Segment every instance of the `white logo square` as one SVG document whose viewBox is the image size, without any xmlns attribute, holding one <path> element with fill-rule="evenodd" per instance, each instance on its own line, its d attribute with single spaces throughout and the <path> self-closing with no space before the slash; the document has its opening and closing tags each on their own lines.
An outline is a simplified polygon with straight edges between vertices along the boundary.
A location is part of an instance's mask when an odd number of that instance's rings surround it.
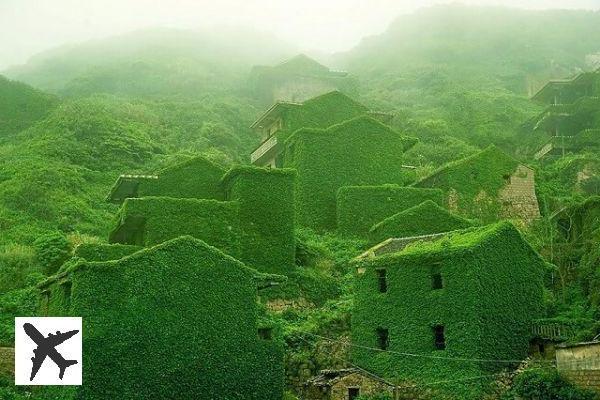
<svg viewBox="0 0 600 400">
<path fill-rule="evenodd" d="M 16 317 L 15 322 L 15 385 L 82 385 L 82 317 Z"/>
</svg>

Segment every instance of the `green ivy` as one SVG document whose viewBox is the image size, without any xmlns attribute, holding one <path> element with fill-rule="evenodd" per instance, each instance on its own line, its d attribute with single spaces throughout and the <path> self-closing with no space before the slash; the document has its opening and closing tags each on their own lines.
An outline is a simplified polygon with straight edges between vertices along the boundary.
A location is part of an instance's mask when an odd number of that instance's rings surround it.
<svg viewBox="0 0 600 400">
<path fill-rule="evenodd" d="M 482 228 L 459 231 L 437 241 L 410 245 L 401 252 L 362 261 L 356 264 L 357 271 L 355 305 L 352 317 L 352 340 L 355 345 L 352 356 L 354 363 L 379 375 L 401 382 L 428 383 L 445 380 L 458 380 L 497 372 L 511 364 L 440 359 L 435 357 L 450 358 L 520 360 L 527 356 L 532 321 L 542 313 L 543 272 L 544 262 L 522 237 L 518 230 L 508 222 Z M 370 350 L 365 348 L 378 348 L 377 328 L 389 329 L 389 351 Z M 465 398 L 480 398 L 477 388 L 452 384 L 453 392 Z M 435 350 L 433 328 L 443 324 L 446 344 L 445 350 Z M 387 292 L 379 292 L 377 269 L 386 270 Z M 432 274 L 441 273 L 442 289 L 432 289 Z M 397 353 L 409 353 L 420 356 L 406 356 Z"/>
<path fill-rule="evenodd" d="M 75 398 L 88 400 L 101 399 L 143 399 L 190 398 L 280 400 L 283 394 L 283 350 L 281 341 L 276 338 L 272 341 L 259 339 L 257 332 L 256 281 L 261 275 L 213 247 L 190 237 L 181 237 L 116 261 L 100 262 L 82 262 L 43 284 L 42 288 L 50 292 L 49 315 L 73 315 L 83 317 L 85 364 L 83 382 Z M 64 281 L 71 281 L 71 298 L 65 299 Z"/>
<path fill-rule="evenodd" d="M 117 260 L 123 257 L 131 254 L 142 249 L 140 246 L 135 246 L 119 244 L 107 244 L 85 243 L 78 246 L 75 250 L 74 254 L 76 257 L 80 257 L 88 261 L 104 261 Z"/>
<path fill-rule="evenodd" d="M 372 227 L 369 232 L 369 239 L 372 244 L 379 243 L 389 238 L 400 238 L 432 234 L 445 232 L 472 227 L 474 222 L 451 213 L 431 200 L 427 200 L 419 205 L 412 207 L 385 219 Z"/>
<path fill-rule="evenodd" d="M 340 188 L 337 195 L 337 220 L 338 230 L 345 235 L 366 237 L 370 229 L 376 224 L 397 213 L 419 204 L 426 200 L 430 200 L 438 204 L 443 204 L 443 194 L 441 190 L 406 187 L 395 185 L 383 185 L 379 186 L 350 186 Z"/>
</svg>

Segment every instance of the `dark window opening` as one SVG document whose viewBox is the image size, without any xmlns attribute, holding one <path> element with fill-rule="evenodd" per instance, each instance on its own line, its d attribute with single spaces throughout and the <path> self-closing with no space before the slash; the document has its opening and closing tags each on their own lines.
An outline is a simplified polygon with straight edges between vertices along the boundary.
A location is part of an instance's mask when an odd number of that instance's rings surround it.
<svg viewBox="0 0 600 400">
<path fill-rule="evenodd" d="M 543 342 L 539 342 L 538 345 L 538 350 L 541 355 L 545 355 L 545 346 Z"/>
<path fill-rule="evenodd" d="M 72 282 L 70 281 L 66 281 L 61 283 L 61 287 L 63 291 L 64 299 L 64 303 L 65 307 L 69 307 L 71 302 L 72 288 Z"/>
<path fill-rule="evenodd" d="M 265 340 L 272 340 L 272 328 L 259 328 L 258 331 L 258 335 L 260 339 Z"/>
<path fill-rule="evenodd" d="M 509 184 L 510 182 L 511 176 L 509 174 L 505 174 L 504 173 L 503 178 L 505 182 L 505 183 Z"/>
<path fill-rule="evenodd" d="M 348 398 L 349 400 L 353 400 L 357 399 L 360 395 L 360 388 L 348 388 Z"/>
<path fill-rule="evenodd" d="M 434 333 L 434 340 L 435 348 L 438 350 L 444 350 L 446 347 L 445 339 L 444 326 L 440 325 L 437 325 L 433 327 Z"/>
<path fill-rule="evenodd" d="M 389 334 L 388 329 L 384 328 L 377 328 L 376 332 L 377 336 L 378 345 L 379 349 L 383 350 L 387 350 L 389 346 Z"/>
<path fill-rule="evenodd" d="M 441 273 L 433 273 L 432 276 L 432 288 L 435 289 L 441 289 L 443 288 L 443 284 L 442 277 Z"/>
<path fill-rule="evenodd" d="M 379 293 L 383 293 L 387 292 L 387 282 L 386 271 L 385 269 L 381 269 L 376 271 L 377 273 L 378 279 L 378 283 Z"/>
</svg>

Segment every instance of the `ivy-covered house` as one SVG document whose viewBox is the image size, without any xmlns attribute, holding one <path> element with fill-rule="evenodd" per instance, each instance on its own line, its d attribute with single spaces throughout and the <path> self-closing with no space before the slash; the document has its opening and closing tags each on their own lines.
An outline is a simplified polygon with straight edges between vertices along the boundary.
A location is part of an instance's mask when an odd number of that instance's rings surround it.
<svg viewBox="0 0 600 400">
<path fill-rule="evenodd" d="M 283 166 L 297 170 L 296 189 L 296 216 L 299 225 L 319 230 L 334 230 L 336 226 L 336 197 L 339 189 L 346 186 L 357 186 L 391 184 L 402 185 L 409 181 L 408 173 L 402 167 L 403 153 L 415 143 L 416 139 L 403 136 L 388 126 L 368 116 L 363 115 L 332 126 L 326 129 L 316 129 L 304 128 L 296 131 L 286 140 Z"/>
<path fill-rule="evenodd" d="M 231 399 L 280 400 L 284 394 L 283 345 L 274 338 L 269 326 L 259 326 L 256 298 L 257 289 L 282 279 L 278 276 L 261 274 L 204 242 L 190 237 L 180 237 L 151 248 L 139 250 L 130 247 L 131 254 L 112 261 L 94 262 L 84 260 L 72 265 L 40 285 L 44 314 L 52 316 L 77 316 L 83 318 L 83 386 L 55 388 L 52 398 L 94 399 Z M 127 253 L 123 247 L 118 252 Z"/>
<path fill-rule="evenodd" d="M 600 150 L 600 69 L 593 71 L 581 73 L 571 79 L 550 81 L 535 94 L 532 99 L 548 107 L 532 121 L 534 131 L 543 132 L 550 137 L 549 141 L 534 154 L 536 159 L 554 155 L 564 155 L 568 153 L 576 153 L 588 150 Z"/>
<path fill-rule="evenodd" d="M 219 183 L 226 170 L 200 155 L 191 159 L 163 169 L 155 174 L 137 175 L 129 174 L 120 176 L 115 183 L 107 197 L 107 201 L 117 204 L 121 204 L 128 198 L 134 198 L 152 196 L 180 198 L 193 198 L 222 200 L 223 194 Z"/>
<path fill-rule="evenodd" d="M 254 66 L 250 74 L 250 80 L 255 96 L 264 103 L 268 104 L 278 101 L 301 102 L 313 97 L 335 90 L 354 92 L 355 82 L 345 71 L 334 71 L 303 54 L 300 54 L 275 66 Z"/>
<path fill-rule="evenodd" d="M 264 272 L 286 273 L 295 265 L 294 206 L 294 186 L 295 172 L 287 169 L 269 169 L 254 167 L 235 167 L 219 178 L 211 192 L 221 194 L 222 200 L 197 198 L 153 197 L 126 198 L 117 215 L 115 227 L 109 235 L 109 243 L 149 247 L 183 235 L 189 235 L 202 240 L 239 259 L 251 267 Z M 191 178 L 185 174 L 173 176 L 173 182 L 164 178 L 163 185 L 175 188 Z M 205 185 L 214 185 L 211 178 Z M 200 184 L 196 194 L 202 191 Z"/>
<path fill-rule="evenodd" d="M 533 170 L 493 145 L 484 150 L 469 157 L 449 163 L 417 182 L 412 186 L 423 188 L 439 188 L 445 192 L 448 209 L 469 218 L 479 218 L 484 221 L 491 222 L 504 218 L 509 218 L 527 223 L 538 218 L 540 214 L 535 188 L 535 174 Z"/>
<path fill-rule="evenodd" d="M 296 103 L 279 101 L 274 104 L 252 124 L 251 128 L 259 133 L 262 139 L 261 143 L 250 155 L 252 165 L 263 166 L 280 167 L 283 163 L 284 142 L 295 131 L 302 128 L 317 128 L 324 129 L 347 120 L 363 115 L 369 115 L 384 122 L 391 120 L 391 114 L 372 112 L 367 107 L 338 91 L 333 91 L 309 99 L 301 103 Z"/>
<path fill-rule="evenodd" d="M 432 241 L 412 243 L 401 251 L 381 256 L 363 258 L 356 262 L 356 292 L 352 317 L 352 359 L 354 364 L 398 384 L 407 383 L 423 384 L 447 380 L 462 380 L 492 374 L 515 365 L 528 354 L 533 321 L 541 315 L 543 308 L 543 273 L 546 263 L 530 246 L 512 224 L 503 222 L 485 227 L 452 232 Z M 462 398 L 481 398 L 472 383 L 464 392 Z M 455 394 L 461 387 L 454 382 L 453 389 Z M 480 379 L 474 382 L 475 387 L 485 381 Z"/>
<path fill-rule="evenodd" d="M 395 214 L 372 226 L 369 232 L 369 240 L 371 244 L 379 243 L 390 238 L 401 238 L 435 234 L 468 228 L 474 226 L 476 222 L 451 213 L 446 209 L 431 200 L 427 200 L 420 204 Z"/>
</svg>

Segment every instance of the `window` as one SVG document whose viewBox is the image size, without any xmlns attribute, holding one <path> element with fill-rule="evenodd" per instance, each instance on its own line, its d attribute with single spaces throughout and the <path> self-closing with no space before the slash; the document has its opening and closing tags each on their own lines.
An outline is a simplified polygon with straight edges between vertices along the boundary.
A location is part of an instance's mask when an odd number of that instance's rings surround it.
<svg viewBox="0 0 600 400">
<path fill-rule="evenodd" d="M 434 290 L 441 289 L 443 288 L 443 284 L 442 277 L 441 273 L 435 273 L 433 274 L 432 275 L 432 287 Z"/>
<path fill-rule="evenodd" d="M 506 184 L 510 184 L 511 180 L 511 178 L 510 174 L 505 174 L 504 173 L 503 178 Z"/>
<path fill-rule="evenodd" d="M 72 291 L 72 282 L 70 281 L 65 281 L 60 284 L 63 291 L 64 299 L 64 306 L 66 307 L 70 307 Z"/>
<path fill-rule="evenodd" d="M 378 345 L 379 349 L 383 350 L 387 350 L 389 346 L 389 333 L 387 328 L 377 328 L 376 330 Z"/>
<path fill-rule="evenodd" d="M 360 395 L 360 388 L 352 387 L 350 388 L 348 388 L 348 398 L 349 400 L 353 400 L 357 399 Z"/>
<path fill-rule="evenodd" d="M 430 271 L 431 277 L 431 281 L 432 289 L 436 290 L 438 289 L 442 289 L 443 287 L 443 282 L 441 272 L 441 262 L 437 262 L 432 264 Z"/>
<path fill-rule="evenodd" d="M 437 325 L 433 327 L 434 337 L 434 341 L 435 349 L 439 350 L 443 350 L 446 348 L 445 339 L 444 326 L 442 325 Z"/>
<path fill-rule="evenodd" d="M 380 293 L 384 293 L 387 292 L 387 283 L 386 270 L 384 269 L 378 269 L 380 270 L 376 270 L 378 278 L 378 288 Z"/>
<path fill-rule="evenodd" d="M 272 328 L 259 328 L 258 331 L 258 335 L 260 339 L 265 340 L 272 340 Z"/>
</svg>

